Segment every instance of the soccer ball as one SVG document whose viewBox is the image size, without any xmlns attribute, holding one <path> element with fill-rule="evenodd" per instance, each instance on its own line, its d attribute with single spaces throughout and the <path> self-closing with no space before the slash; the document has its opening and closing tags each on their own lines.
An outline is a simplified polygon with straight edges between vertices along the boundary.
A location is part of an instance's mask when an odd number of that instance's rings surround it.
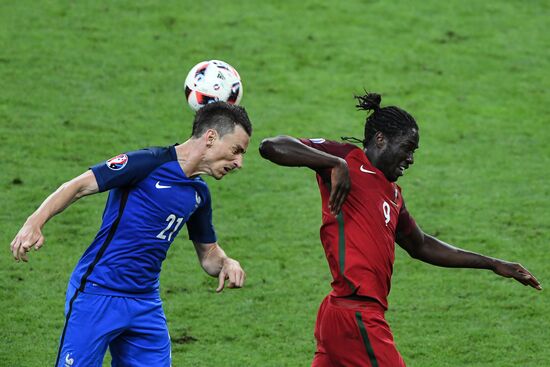
<svg viewBox="0 0 550 367">
<path fill-rule="evenodd" d="M 185 83 L 185 93 L 187 101 L 192 109 L 196 111 L 208 103 L 219 101 L 224 101 L 233 104 L 239 104 L 243 94 L 243 88 L 240 77 L 236 69 L 227 63 L 219 60 L 202 61 L 194 66 L 187 75 Z"/>
</svg>

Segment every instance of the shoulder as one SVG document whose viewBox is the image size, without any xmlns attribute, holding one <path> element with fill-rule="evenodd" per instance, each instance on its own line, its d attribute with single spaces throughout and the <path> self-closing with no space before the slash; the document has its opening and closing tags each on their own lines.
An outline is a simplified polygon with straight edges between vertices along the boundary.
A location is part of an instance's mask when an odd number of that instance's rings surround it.
<svg viewBox="0 0 550 367">
<path fill-rule="evenodd" d="M 150 160 L 156 162 L 165 162 L 178 159 L 177 158 L 174 146 L 162 147 L 156 147 L 149 147 L 134 151 L 128 152 L 128 156 L 136 157 L 136 159 Z"/>
<path fill-rule="evenodd" d="M 149 147 L 125 153 L 119 156 L 126 155 L 127 164 L 133 168 L 146 169 L 153 169 L 167 162 L 172 161 L 177 159 L 173 145 L 168 147 Z"/>
<path fill-rule="evenodd" d="M 177 158 L 175 153 L 174 146 L 168 147 L 151 147 L 124 153 L 90 167 L 97 180 L 101 192 L 115 187 L 131 185 L 135 184 L 147 176 L 158 167 Z"/>
<path fill-rule="evenodd" d="M 328 140 L 323 138 L 301 138 L 300 141 L 304 144 L 311 147 L 342 158 L 346 156 L 351 152 L 356 151 L 362 151 L 360 148 L 352 144 L 347 143 L 343 143 L 332 140 Z"/>
</svg>

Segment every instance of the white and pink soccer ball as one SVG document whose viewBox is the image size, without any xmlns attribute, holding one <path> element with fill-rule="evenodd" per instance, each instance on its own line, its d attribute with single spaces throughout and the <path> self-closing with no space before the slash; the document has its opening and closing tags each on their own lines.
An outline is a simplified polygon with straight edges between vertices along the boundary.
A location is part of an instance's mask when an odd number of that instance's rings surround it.
<svg viewBox="0 0 550 367">
<path fill-rule="evenodd" d="M 219 101 L 224 101 L 233 104 L 239 104 L 243 94 L 243 86 L 239 74 L 236 69 L 227 63 L 219 60 L 202 61 L 193 67 L 188 74 L 185 81 L 185 92 L 186 98 L 191 108 L 196 111 L 208 103 Z"/>
</svg>

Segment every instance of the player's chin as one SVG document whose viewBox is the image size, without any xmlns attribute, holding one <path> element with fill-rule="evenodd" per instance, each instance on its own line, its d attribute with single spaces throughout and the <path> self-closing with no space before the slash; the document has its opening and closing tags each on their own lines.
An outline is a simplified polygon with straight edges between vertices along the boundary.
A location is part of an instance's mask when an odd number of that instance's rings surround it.
<svg viewBox="0 0 550 367">
<path fill-rule="evenodd" d="M 400 177 L 404 175 L 404 173 L 405 169 L 398 167 L 393 174 L 389 179 L 390 182 L 396 182 L 399 178 Z"/>
<path fill-rule="evenodd" d="M 391 182 L 396 182 L 400 176 L 400 175 L 397 174 L 394 174 L 386 176 L 387 180 Z"/>
<path fill-rule="evenodd" d="M 225 169 L 221 169 L 221 170 L 214 173 L 213 177 L 217 180 L 221 180 L 227 173 Z"/>
</svg>

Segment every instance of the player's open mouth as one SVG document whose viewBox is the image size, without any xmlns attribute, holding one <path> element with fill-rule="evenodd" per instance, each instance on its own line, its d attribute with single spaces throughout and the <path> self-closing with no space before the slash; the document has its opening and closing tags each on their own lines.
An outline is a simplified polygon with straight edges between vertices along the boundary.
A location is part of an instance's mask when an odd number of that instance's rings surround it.
<svg viewBox="0 0 550 367">
<path fill-rule="evenodd" d="M 405 170 L 409 167 L 405 165 L 401 165 L 399 166 L 398 167 L 398 173 L 401 175 L 403 175 Z"/>
<path fill-rule="evenodd" d="M 226 174 L 230 172 L 231 170 L 231 168 L 225 167 L 224 166 L 224 171 Z"/>
</svg>

